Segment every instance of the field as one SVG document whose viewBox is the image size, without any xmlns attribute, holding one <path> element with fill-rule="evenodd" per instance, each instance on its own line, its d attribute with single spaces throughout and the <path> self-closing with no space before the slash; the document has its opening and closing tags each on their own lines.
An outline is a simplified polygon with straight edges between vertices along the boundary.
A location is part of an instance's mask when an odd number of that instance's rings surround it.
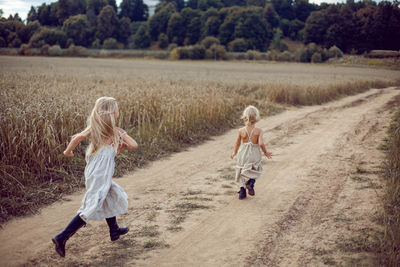
<svg viewBox="0 0 400 267">
<path fill-rule="evenodd" d="M 52 266 L 93 265 L 167 265 L 179 263 L 184 266 L 197 265 L 233 266 L 263 265 L 267 266 L 308 265 L 373 265 L 386 263 L 379 257 L 384 246 L 382 220 L 392 221 L 394 217 L 382 217 L 381 197 L 384 186 L 381 167 L 385 155 L 379 150 L 391 117 L 390 110 L 399 103 L 399 91 L 394 88 L 370 90 L 399 84 L 399 71 L 323 64 L 291 64 L 256 62 L 174 62 L 164 61 L 58 58 L 0 57 L 0 103 L 1 117 L 0 176 L 1 200 L 0 265 L 48 265 Z M 96 98 L 104 95 L 113 96 L 119 101 L 120 113 L 119 125 L 138 141 L 140 150 L 118 156 L 116 176 L 125 176 L 115 180 L 129 193 L 129 212 L 120 217 L 121 225 L 128 225 L 133 233 L 115 243 L 109 243 L 104 222 L 93 222 L 77 233 L 67 247 L 67 258 L 63 261 L 55 256 L 50 239 L 74 215 L 82 196 L 84 157 L 85 144 L 79 147 L 73 159 L 63 157 L 62 152 L 72 135 L 81 130 Z M 264 129 L 267 146 L 274 154 L 272 161 L 264 161 L 266 172 L 256 186 L 257 196 L 239 202 L 233 182 L 234 162 L 228 160 L 237 131 L 230 129 L 239 125 L 241 109 L 250 104 L 258 105 L 264 118 L 258 125 Z M 388 240 L 395 240 L 395 228 L 388 228 Z M 390 208 L 396 205 L 388 194 L 385 204 Z M 28 213 L 37 215 L 12 219 Z M 28 249 L 20 244 L 30 244 Z"/>
<path fill-rule="evenodd" d="M 277 112 L 287 105 L 308 105 L 319 104 L 351 94 L 358 93 L 372 87 L 384 87 L 398 82 L 398 71 L 364 68 L 352 68 L 329 65 L 216 62 L 183 62 L 58 58 L 0 57 L 0 66 L 1 154 L 0 166 L 1 190 L 1 221 L 6 221 L 11 217 L 34 212 L 43 204 L 49 204 L 84 184 L 81 178 L 84 165 L 83 156 L 71 160 L 62 157 L 62 152 L 71 136 L 84 128 L 86 118 L 96 98 L 103 95 L 114 96 L 118 101 L 121 109 L 120 126 L 124 128 L 137 140 L 142 148 L 136 153 L 123 155 L 118 161 L 117 175 L 174 151 L 179 151 L 188 146 L 197 143 L 238 124 L 240 111 L 249 103 L 260 107 L 263 116 Z M 77 154 L 82 156 L 84 152 L 84 146 L 80 146 Z"/>
</svg>

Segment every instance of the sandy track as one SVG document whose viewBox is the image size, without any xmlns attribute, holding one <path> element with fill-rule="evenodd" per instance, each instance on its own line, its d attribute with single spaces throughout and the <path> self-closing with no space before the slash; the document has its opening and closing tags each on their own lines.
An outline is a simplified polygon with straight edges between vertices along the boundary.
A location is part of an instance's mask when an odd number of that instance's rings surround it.
<svg viewBox="0 0 400 267">
<path fill-rule="evenodd" d="M 372 254 L 359 249 L 353 250 L 347 246 L 350 241 L 363 235 L 367 231 L 369 236 L 380 231 L 379 226 L 374 220 L 380 209 L 378 195 L 381 189 L 377 171 L 382 160 L 382 153 L 377 149 L 385 134 L 385 128 L 388 124 L 390 102 L 400 91 L 393 88 L 373 90 L 321 106 L 294 108 L 263 120 L 258 125 L 265 130 L 264 138 L 269 149 L 275 154 L 272 160 L 264 160 L 265 173 L 256 184 L 256 196 L 239 202 L 236 193 L 236 188 L 232 185 L 234 161 L 229 160 L 237 130 L 232 130 L 201 145 L 153 163 L 115 181 L 129 194 L 130 204 L 129 212 L 119 218 L 120 225 L 129 225 L 132 232 L 114 244 L 109 241 L 105 221 L 94 222 L 81 230 L 67 243 L 67 257 L 61 260 L 54 252 L 50 239 L 68 223 L 79 206 L 83 192 L 79 192 L 49 207 L 44 208 L 39 215 L 12 220 L 0 232 L 0 265 L 109 265 L 168 266 L 245 266 L 251 265 L 286 266 L 358 263 L 372 266 L 375 260 Z M 196 208 L 189 211 L 181 208 L 188 203 Z"/>
</svg>

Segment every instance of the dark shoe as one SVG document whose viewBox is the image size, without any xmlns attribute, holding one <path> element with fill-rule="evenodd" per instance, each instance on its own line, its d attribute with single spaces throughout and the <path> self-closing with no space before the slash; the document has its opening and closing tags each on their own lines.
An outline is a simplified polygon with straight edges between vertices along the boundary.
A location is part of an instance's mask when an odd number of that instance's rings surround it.
<svg viewBox="0 0 400 267">
<path fill-rule="evenodd" d="M 106 220 L 110 230 L 110 235 L 111 241 L 115 241 L 119 239 L 120 236 L 125 234 L 129 232 L 129 228 L 128 227 L 124 227 L 120 228 L 117 223 L 116 221 L 116 217 L 112 217 L 110 218 L 106 218 Z"/>
<path fill-rule="evenodd" d="M 53 238 L 52 237 L 52 241 L 55 245 L 55 249 L 58 254 L 62 257 L 65 257 L 65 245 L 67 240 L 73 235 L 83 226 L 86 224 L 80 217 L 81 216 L 77 215 L 71 221 L 65 229 L 59 234 Z"/>
<path fill-rule="evenodd" d="M 249 195 L 250 195 L 254 196 L 255 194 L 254 188 L 255 180 L 253 179 L 248 179 L 250 180 L 246 183 L 246 187 L 248 190 Z"/>
<path fill-rule="evenodd" d="M 243 199 L 246 198 L 246 191 L 244 187 L 241 187 L 239 193 L 238 191 L 239 195 L 239 199 Z"/>
</svg>

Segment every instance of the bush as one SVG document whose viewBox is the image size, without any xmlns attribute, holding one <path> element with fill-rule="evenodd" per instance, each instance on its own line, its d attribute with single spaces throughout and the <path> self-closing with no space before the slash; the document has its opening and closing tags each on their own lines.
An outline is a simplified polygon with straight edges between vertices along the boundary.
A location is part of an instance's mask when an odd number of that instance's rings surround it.
<svg viewBox="0 0 400 267">
<path fill-rule="evenodd" d="M 212 36 L 209 36 L 205 38 L 201 41 L 201 44 L 207 49 L 208 49 L 214 44 L 215 44 L 219 45 L 220 43 L 219 39 L 216 38 Z"/>
<path fill-rule="evenodd" d="M 51 56 L 61 56 L 62 54 L 62 50 L 60 46 L 58 45 L 55 45 L 51 46 L 48 50 L 48 55 Z"/>
<path fill-rule="evenodd" d="M 17 48 L 21 46 L 22 42 L 22 41 L 17 37 L 12 40 L 12 41 L 9 45 L 9 47 Z"/>
<path fill-rule="evenodd" d="M 68 49 L 71 45 L 75 45 L 74 40 L 72 38 L 68 38 L 66 42 L 66 47 L 68 47 Z"/>
<path fill-rule="evenodd" d="M 7 47 L 7 44 L 4 38 L 2 37 L 0 37 L 0 47 Z"/>
<path fill-rule="evenodd" d="M 168 47 L 168 37 L 165 33 L 161 33 L 158 37 L 159 44 L 159 48 L 163 49 Z"/>
<path fill-rule="evenodd" d="M 279 47 L 278 47 L 280 52 L 286 51 L 288 50 L 288 46 L 286 42 L 282 41 L 281 41 L 279 45 Z"/>
<path fill-rule="evenodd" d="M 241 38 L 238 38 L 232 41 L 228 44 L 228 50 L 234 52 L 246 52 L 248 48 L 248 45 L 245 39 Z"/>
<path fill-rule="evenodd" d="M 171 43 L 170 45 L 169 43 L 168 50 L 171 51 L 178 47 L 177 44 L 173 43 Z"/>
<path fill-rule="evenodd" d="M 180 50 L 176 47 L 174 48 L 173 48 L 170 54 L 170 59 L 173 60 L 179 60 L 179 51 L 177 50 Z"/>
<path fill-rule="evenodd" d="M 41 55 L 47 56 L 49 55 L 49 51 L 50 45 L 46 44 L 42 46 L 41 49 Z"/>
<path fill-rule="evenodd" d="M 65 47 L 67 39 L 66 35 L 63 31 L 51 28 L 44 27 L 38 32 L 34 33 L 30 40 L 31 47 L 37 48 L 41 48 L 42 46 L 46 44 L 53 45 L 58 45 L 61 47 Z"/>
<path fill-rule="evenodd" d="M 276 51 L 275 50 L 271 50 L 267 52 L 266 55 L 266 60 L 269 60 L 274 61 L 278 60 L 278 55 Z"/>
<path fill-rule="evenodd" d="M 184 59 L 191 59 L 196 60 L 205 58 L 206 50 L 203 45 L 196 45 L 192 46 L 189 46 L 179 47 L 172 50 L 170 57 L 171 60 Z"/>
<path fill-rule="evenodd" d="M 84 47 L 80 46 L 76 46 L 72 44 L 65 52 L 64 55 L 74 57 L 87 57 L 89 55 L 87 49 Z"/>
<path fill-rule="evenodd" d="M 210 48 L 206 50 L 206 53 L 205 58 L 208 59 L 226 60 L 227 58 L 226 50 L 225 46 L 221 45 L 213 44 Z"/>
<path fill-rule="evenodd" d="M 343 52 L 336 46 L 333 46 L 329 48 L 328 52 L 329 58 L 334 58 L 341 57 L 343 56 Z"/>
<path fill-rule="evenodd" d="M 328 51 L 325 47 L 324 49 L 320 51 L 322 59 L 322 63 L 323 62 L 329 59 L 329 56 Z"/>
<path fill-rule="evenodd" d="M 289 62 L 294 60 L 294 55 L 288 51 L 285 51 L 277 55 L 277 60 L 280 61 L 285 61 Z"/>
<path fill-rule="evenodd" d="M 118 47 L 118 43 L 116 39 L 112 38 L 107 38 L 109 39 L 104 40 L 102 47 L 102 49 L 117 49 Z"/>
<path fill-rule="evenodd" d="M 311 60 L 311 62 L 314 63 L 320 63 L 322 62 L 322 58 L 321 53 L 317 52 L 316 52 L 312 55 Z"/>
<path fill-rule="evenodd" d="M 28 53 L 28 49 L 29 51 L 30 47 L 28 44 L 22 44 L 18 50 L 18 54 L 21 55 L 27 55 Z"/>
<path fill-rule="evenodd" d="M 248 59 L 251 60 L 260 60 L 261 58 L 261 53 L 259 51 L 255 50 L 248 50 L 246 53 Z"/>
<path fill-rule="evenodd" d="M 96 49 L 100 49 L 101 47 L 101 43 L 100 39 L 96 38 L 93 42 L 92 41 L 91 48 Z"/>
</svg>

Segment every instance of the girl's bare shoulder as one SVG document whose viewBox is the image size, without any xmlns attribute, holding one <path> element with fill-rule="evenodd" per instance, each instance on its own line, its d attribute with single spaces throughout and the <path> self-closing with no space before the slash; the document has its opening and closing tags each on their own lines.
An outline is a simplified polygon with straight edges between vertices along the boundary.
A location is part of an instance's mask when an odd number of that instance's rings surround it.
<svg viewBox="0 0 400 267">
<path fill-rule="evenodd" d="M 262 129 L 258 127 L 254 127 L 256 128 L 254 129 L 256 134 L 261 134 L 262 133 Z"/>
</svg>

